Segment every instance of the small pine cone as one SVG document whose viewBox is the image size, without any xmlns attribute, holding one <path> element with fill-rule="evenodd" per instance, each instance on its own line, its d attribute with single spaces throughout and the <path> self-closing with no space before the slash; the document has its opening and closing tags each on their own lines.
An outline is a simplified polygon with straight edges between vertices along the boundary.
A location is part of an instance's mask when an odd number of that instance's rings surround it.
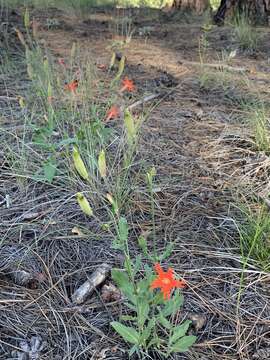
<svg viewBox="0 0 270 360">
<path fill-rule="evenodd" d="M 5 244 L 0 247 L 0 272 L 10 277 L 16 284 L 24 286 L 43 281 L 46 278 L 42 272 L 42 267 L 40 263 L 35 255 L 32 251 L 21 245 L 15 245 Z"/>
</svg>

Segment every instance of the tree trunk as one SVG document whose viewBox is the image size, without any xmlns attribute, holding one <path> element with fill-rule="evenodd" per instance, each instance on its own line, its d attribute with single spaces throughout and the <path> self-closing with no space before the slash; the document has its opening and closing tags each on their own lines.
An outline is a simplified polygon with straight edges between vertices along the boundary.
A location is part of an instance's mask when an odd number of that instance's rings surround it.
<svg viewBox="0 0 270 360">
<path fill-rule="evenodd" d="M 268 23 L 270 14 L 270 0 L 221 0 L 221 3 L 214 17 L 214 21 L 218 24 L 222 24 L 226 18 L 239 14 L 244 13 L 252 22 L 257 23 Z"/>
<path fill-rule="evenodd" d="M 176 9 L 178 10 L 195 12 L 199 14 L 203 13 L 206 10 L 210 8 L 210 4 L 209 0 L 173 0 L 173 2 L 171 6 L 172 9 Z"/>
</svg>

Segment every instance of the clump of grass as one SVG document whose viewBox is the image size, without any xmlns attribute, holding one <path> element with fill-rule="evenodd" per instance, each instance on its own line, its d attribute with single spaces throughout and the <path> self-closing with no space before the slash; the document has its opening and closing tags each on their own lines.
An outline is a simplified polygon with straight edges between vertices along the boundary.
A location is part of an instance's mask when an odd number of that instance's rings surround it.
<svg viewBox="0 0 270 360">
<path fill-rule="evenodd" d="M 219 69 L 215 71 L 210 70 L 205 67 L 203 68 L 202 68 L 200 73 L 199 78 L 200 87 L 207 90 L 212 90 L 216 89 L 221 88 L 225 93 L 231 89 L 233 83 L 234 86 L 236 82 L 232 79 L 232 75 L 227 71 L 223 69 Z"/>
<path fill-rule="evenodd" d="M 121 85 L 121 78 L 125 69 L 123 64 L 123 68 L 112 81 L 97 81 L 95 68 L 89 54 L 82 54 L 80 48 L 74 43 L 67 59 L 55 59 L 48 49 L 40 47 L 33 37 L 33 32 L 30 26 L 29 13 L 27 9 L 24 16 L 25 29 L 24 33 L 16 31 L 25 51 L 25 60 L 28 76 L 31 81 L 29 94 L 25 94 L 25 98 L 20 94 L 22 109 L 26 114 L 33 115 L 25 117 L 27 125 L 32 131 L 30 135 L 30 147 L 37 156 L 34 168 L 32 155 L 31 161 L 26 158 L 22 167 L 34 180 L 49 183 L 68 183 L 72 189 L 75 183 L 76 192 L 81 185 L 81 181 L 70 165 L 70 151 L 73 146 L 77 147 L 79 152 L 84 160 L 92 183 L 86 183 L 84 191 L 90 189 L 100 196 L 93 196 L 92 203 L 98 198 L 103 202 L 105 197 L 104 186 L 106 187 L 106 191 L 112 194 L 119 207 L 125 203 L 125 198 L 130 191 L 132 181 L 131 174 L 137 149 L 138 135 L 143 116 L 134 118 L 128 111 L 123 112 L 123 126 L 106 127 L 105 122 L 106 112 L 113 104 L 124 101 L 117 91 Z M 104 177 L 104 171 L 100 171 L 98 159 L 102 153 L 106 154 L 106 163 L 107 173 Z M 15 164 L 16 156 L 10 160 Z M 76 86 L 70 87 L 75 82 Z"/>
<path fill-rule="evenodd" d="M 259 206 L 254 209 L 249 207 L 241 210 L 244 220 L 239 227 L 242 254 L 246 261 L 254 260 L 259 267 L 264 271 L 270 272 L 270 217 L 269 210 L 264 206 Z"/>
<path fill-rule="evenodd" d="M 207 66 L 208 59 L 209 42 L 208 42 L 206 34 L 203 34 L 199 39 L 199 48 L 198 46 L 200 64 L 199 81 L 200 87 L 208 90 L 213 88 L 222 87 L 224 91 L 226 91 L 231 88 L 231 84 L 234 83 L 234 79 L 232 79 L 231 73 L 225 69 L 222 65 L 229 62 L 230 58 L 232 52 L 228 54 L 222 53 L 221 58 L 219 62 L 221 67 L 214 70 Z"/>
<path fill-rule="evenodd" d="M 257 29 L 251 25 L 250 21 L 245 13 L 241 14 L 237 14 L 235 17 L 234 22 L 235 29 L 234 27 L 234 33 L 236 40 L 238 43 L 240 48 L 243 50 L 254 52 L 257 50 L 259 41 L 259 35 Z"/>
<path fill-rule="evenodd" d="M 269 124 L 269 120 L 267 116 L 266 111 L 264 107 L 260 107 L 255 110 L 252 114 L 250 119 L 253 130 L 255 141 L 256 146 L 259 151 L 264 151 L 265 153 L 269 153 L 270 151 L 270 143 Z"/>
</svg>

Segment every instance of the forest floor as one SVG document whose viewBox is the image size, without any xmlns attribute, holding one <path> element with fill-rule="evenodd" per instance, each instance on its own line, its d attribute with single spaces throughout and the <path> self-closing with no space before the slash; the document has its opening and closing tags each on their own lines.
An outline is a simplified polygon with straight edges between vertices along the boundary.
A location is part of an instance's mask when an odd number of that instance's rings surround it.
<svg viewBox="0 0 270 360">
<path fill-rule="evenodd" d="M 106 300 L 100 288 L 80 306 L 72 304 L 71 295 L 99 265 L 105 262 L 114 267 L 123 267 L 120 252 L 111 247 L 115 234 L 115 230 L 107 231 L 108 217 L 106 193 L 113 193 L 115 177 L 112 168 L 108 181 L 93 189 L 73 171 L 71 148 L 74 138 L 91 127 L 101 134 L 108 153 L 108 168 L 118 165 L 120 156 L 122 119 L 102 120 L 113 101 L 126 107 L 149 95 L 158 94 L 157 98 L 133 110 L 134 117 L 143 116 L 136 154 L 130 169 L 129 186 L 123 190 L 124 196 L 121 212 L 127 219 L 130 229 L 130 250 L 133 257 L 140 253 L 136 239 L 142 233 L 148 233 L 151 248 L 152 236 L 156 237 L 159 253 L 163 252 L 167 244 L 173 244 L 173 251 L 161 265 L 173 267 L 176 274 L 187 281 L 188 287 L 183 290 L 184 304 L 175 321 L 193 319 L 193 332 L 197 337 L 196 344 L 186 353 L 173 355 L 172 359 L 225 360 L 270 359 L 270 258 L 268 210 L 269 200 L 270 145 L 268 141 L 270 78 L 270 28 L 258 28 L 258 47 L 242 50 L 233 26 L 213 27 L 204 31 L 204 19 L 184 15 L 172 17 L 155 10 L 95 10 L 83 19 L 57 9 L 31 10 L 31 16 L 39 23 L 38 40 L 62 80 L 71 81 L 75 69 L 80 80 L 77 94 L 68 94 L 64 92 L 49 102 L 59 115 L 52 126 L 47 104 L 43 105 L 44 96 L 33 87 L 26 70 L 23 47 L 15 37 L 13 27 L 19 27 L 23 33 L 23 14 L 20 10 L 3 15 L 2 26 L 9 41 L 7 57 L 1 59 L 0 90 L 0 217 L 1 221 L 0 236 L 1 246 L 23 246 L 42 263 L 45 280 L 35 286 L 21 286 L 3 274 L 0 281 L 0 359 L 30 359 L 31 338 L 40 336 L 36 359 L 127 359 L 127 346 L 108 324 L 127 311 L 122 300 Z M 137 89 L 129 95 L 116 93 L 110 86 L 116 72 L 107 72 L 113 46 L 120 47 L 127 60 L 123 75 L 133 80 Z M 83 190 L 89 197 L 96 216 L 90 219 L 83 214 L 76 201 L 75 193 Z M 153 236 L 152 207 L 144 176 L 153 165 L 157 171 L 154 180 L 154 208 L 155 231 Z M 129 42 L 123 46 L 128 22 L 134 31 Z M 71 50 L 75 42 L 77 54 L 74 64 L 70 64 Z M 91 67 L 91 77 L 87 71 L 87 81 L 82 78 L 86 65 Z M 147 356 L 154 359 L 163 358 L 156 354 Z M 18 104 L 19 95 L 27 105 Z M 57 63 L 60 57 L 68 66 Z M 88 85 L 80 90 L 80 82 Z"/>
</svg>

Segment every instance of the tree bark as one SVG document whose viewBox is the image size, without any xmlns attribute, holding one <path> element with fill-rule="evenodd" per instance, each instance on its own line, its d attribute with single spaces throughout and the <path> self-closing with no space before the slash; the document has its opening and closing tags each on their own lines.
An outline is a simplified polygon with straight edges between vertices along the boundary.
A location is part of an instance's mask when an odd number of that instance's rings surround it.
<svg viewBox="0 0 270 360">
<path fill-rule="evenodd" d="M 173 0 L 173 2 L 171 6 L 172 9 L 178 10 L 195 12 L 199 14 L 203 13 L 206 10 L 210 8 L 210 4 L 209 0 Z"/>
<path fill-rule="evenodd" d="M 270 15 L 270 0 L 221 0 L 221 3 L 214 17 L 215 23 L 220 24 L 224 23 L 224 20 L 232 16 L 239 14 L 244 14 L 254 23 L 268 23 Z"/>
</svg>

